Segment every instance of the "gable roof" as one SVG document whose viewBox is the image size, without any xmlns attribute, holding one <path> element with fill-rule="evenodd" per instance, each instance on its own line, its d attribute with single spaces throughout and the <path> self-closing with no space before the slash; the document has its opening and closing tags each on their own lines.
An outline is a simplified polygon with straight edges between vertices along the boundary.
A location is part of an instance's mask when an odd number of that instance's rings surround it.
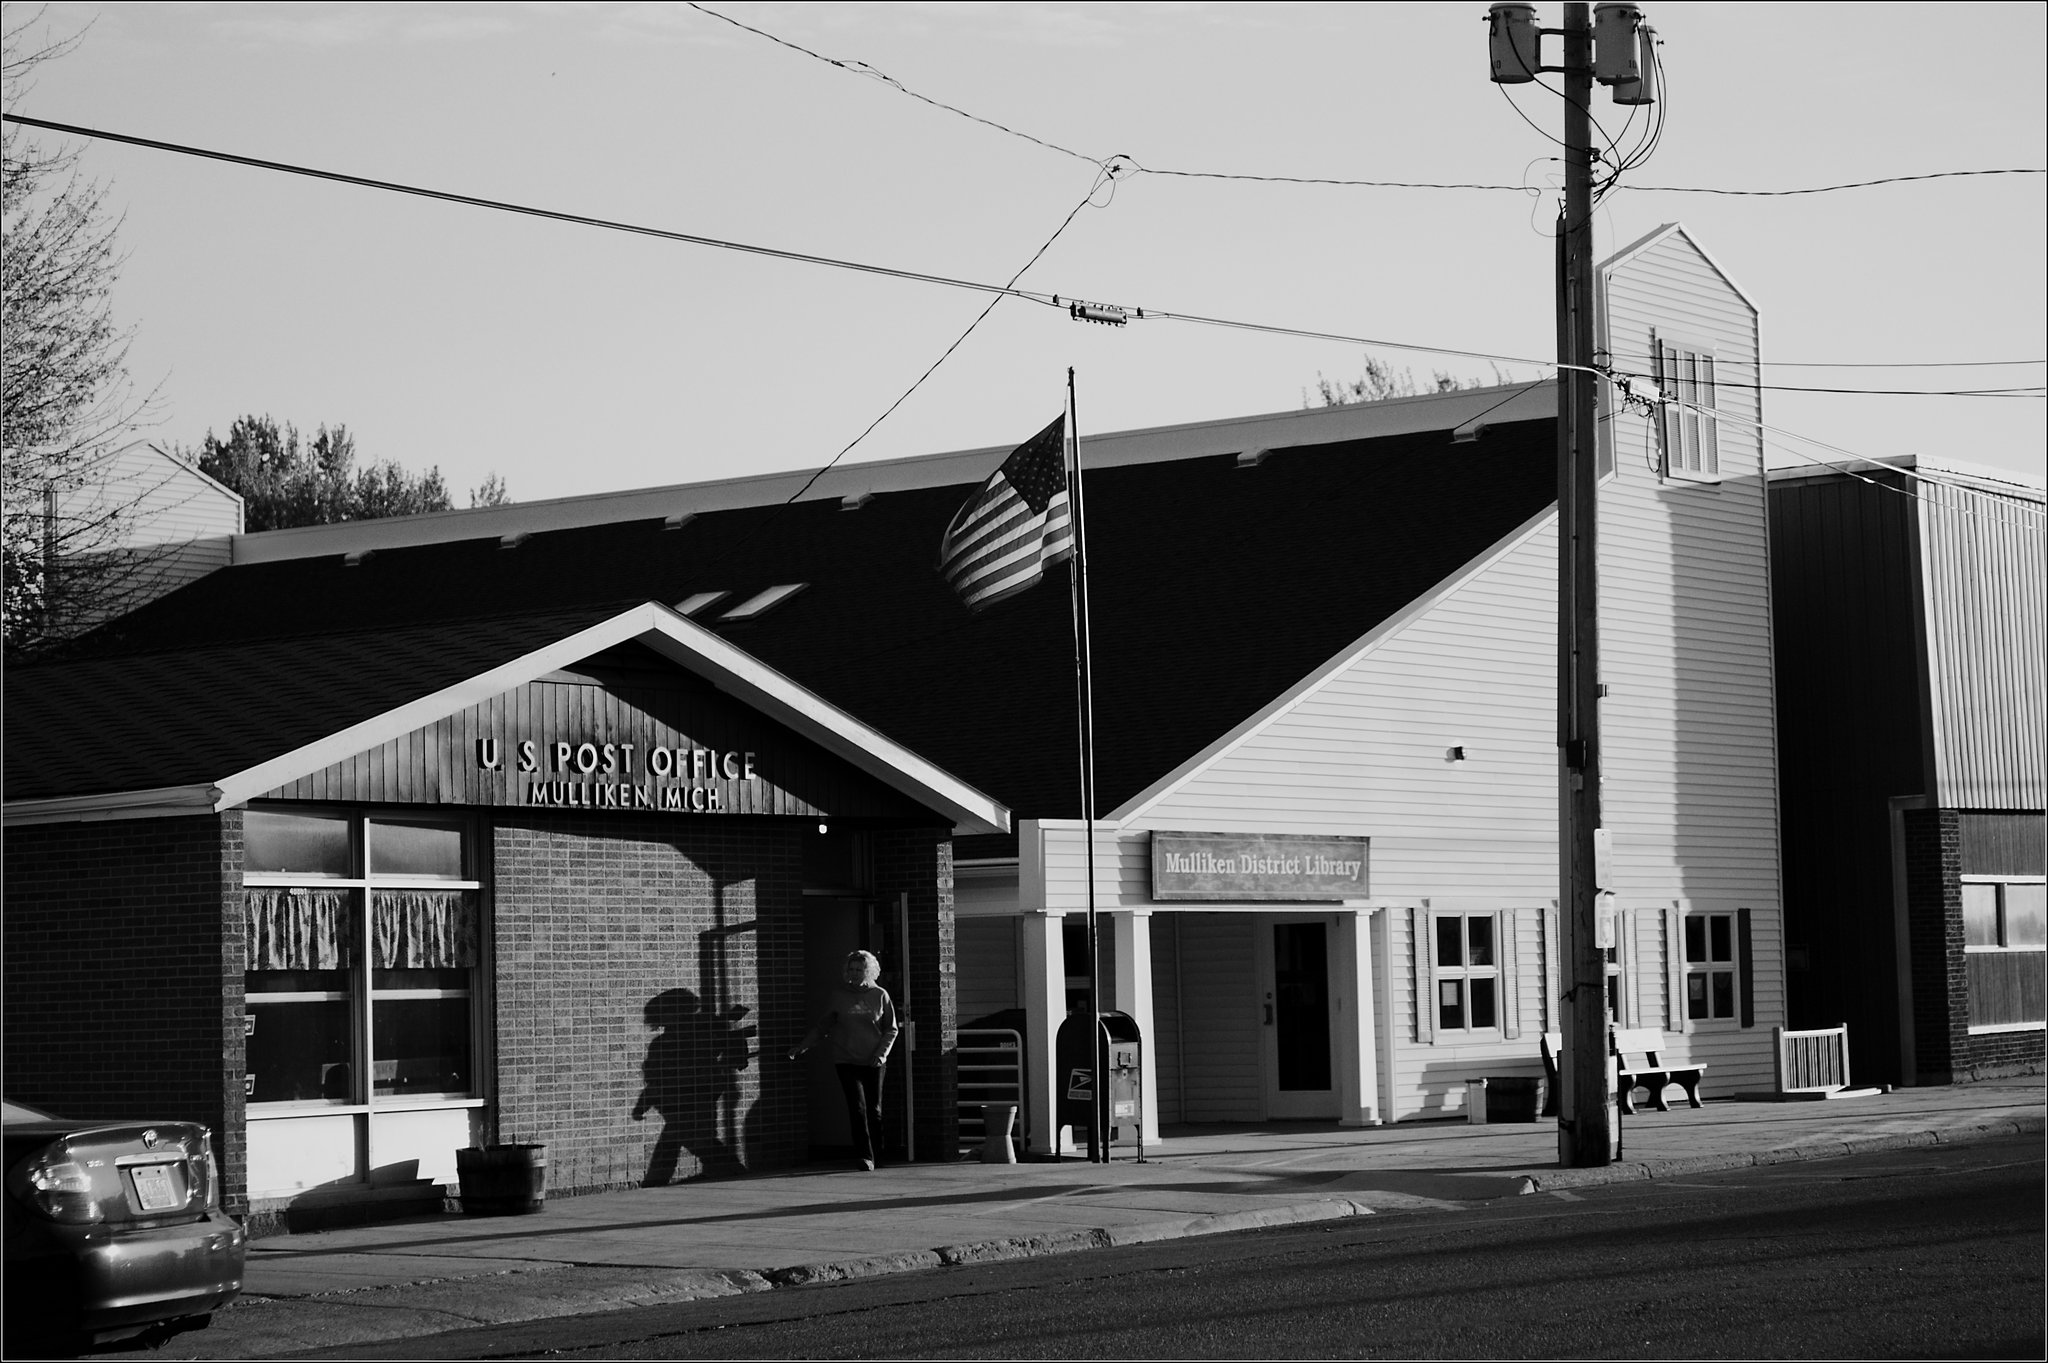
<svg viewBox="0 0 2048 1363">
<path fill-rule="evenodd" d="M 1647 252 L 1668 237 L 1675 235 L 1683 239 L 1719 277 L 1753 315 L 1759 312 L 1757 305 L 1713 255 L 1709 253 L 1683 224 L 1674 222 L 1661 225 L 1599 262 L 1596 273 L 1603 280 L 1635 258 Z"/>
<path fill-rule="evenodd" d="M 386 537 L 375 553 L 348 566 L 349 537 L 323 534 L 317 556 L 239 562 L 88 636 L 65 659 L 18 670 L 43 686 L 129 697 L 156 717 L 138 732 L 122 702 L 93 703 L 60 725 L 69 734 L 100 722 L 141 748 L 233 747 L 250 766 L 382 710 L 348 709 L 350 658 L 373 690 L 395 672 L 416 678 L 422 695 L 621 612 L 724 590 L 734 603 L 774 585 L 807 586 L 755 619 L 724 623 L 709 609 L 700 628 L 969 786 L 1033 818 L 1078 815 L 1072 638 L 1064 569 L 1040 587 L 978 615 L 967 613 L 934 569 L 937 544 L 952 514 L 1007 450 L 836 470 L 828 496 L 781 505 L 783 479 L 676 490 L 630 504 L 634 515 L 517 531 L 507 515 L 467 521 L 483 533 L 422 535 L 418 524 L 353 528 Z M 1552 504 L 1556 461 L 1549 384 L 1288 414 L 1089 441 L 1086 471 L 1099 810 L 1115 809 L 1180 766 Z M 288 681 L 245 713 L 201 682 L 148 701 L 159 661 L 176 657 L 198 677 L 249 666 L 254 674 L 335 673 L 342 693 L 305 695 Z M 9 670 L 8 793 L 66 794 L 22 769 L 14 670 Z M 224 732 L 251 717 L 269 738 Z M 133 786 L 171 784 L 136 768 Z M 1257 448 L 1267 456 L 1247 468 L 1235 456 Z M 1481 438 L 1453 439 L 1484 417 Z"/>
<path fill-rule="evenodd" d="M 649 603 L 612 613 L 596 609 L 413 624 L 391 629 L 208 642 L 185 648 L 54 662 L 8 678 L 8 816 L 10 822 L 228 808 L 622 643 L 637 642 L 923 805 L 946 815 L 964 835 L 1007 833 L 1008 810 L 666 607 Z"/>
</svg>

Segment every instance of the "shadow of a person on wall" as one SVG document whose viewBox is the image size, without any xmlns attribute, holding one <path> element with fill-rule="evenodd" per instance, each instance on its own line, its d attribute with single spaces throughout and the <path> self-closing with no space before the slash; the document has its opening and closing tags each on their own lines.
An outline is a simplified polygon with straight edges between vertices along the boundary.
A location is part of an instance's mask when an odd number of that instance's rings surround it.
<svg viewBox="0 0 2048 1363">
<path fill-rule="evenodd" d="M 757 1028 L 740 1022 L 750 1009 L 738 1004 L 716 1013 L 702 1005 L 696 993 L 683 987 L 666 990 L 649 1000 L 642 1014 L 647 1025 L 657 1030 L 643 1062 L 644 1087 L 630 1115 L 637 1121 L 654 1111 L 664 1120 L 642 1186 L 663 1186 L 674 1182 L 683 1153 L 693 1156 L 699 1168 L 690 1178 L 740 1173 L 744 1167 L 735 1143 L 738 1075 L 752 1060 L 750 1040 Z"/>
</svg>

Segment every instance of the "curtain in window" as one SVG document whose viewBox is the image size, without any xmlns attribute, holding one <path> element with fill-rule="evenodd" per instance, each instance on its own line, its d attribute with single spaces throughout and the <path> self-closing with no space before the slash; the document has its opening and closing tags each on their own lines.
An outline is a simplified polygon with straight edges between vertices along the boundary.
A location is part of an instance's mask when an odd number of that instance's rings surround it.
<svg viewBox="0 0 2048 1363">
<path fill-rule="evenodd" d="M 474 967 L 478 962 L 479 922 L 478 896 L 475 891 L 406 890 L 376 892 L 372 902 L 372 966 L 381 969 L 441 969 Z"/>
<path fill-rule="evenodd" d="M 249 970 L 328 970 L 346 968 L 351 964 L 350 943 L 354 940 L 353 919 L 354 892 L 346 889 L 258 888 L 245 890 Z"/>
</svg>

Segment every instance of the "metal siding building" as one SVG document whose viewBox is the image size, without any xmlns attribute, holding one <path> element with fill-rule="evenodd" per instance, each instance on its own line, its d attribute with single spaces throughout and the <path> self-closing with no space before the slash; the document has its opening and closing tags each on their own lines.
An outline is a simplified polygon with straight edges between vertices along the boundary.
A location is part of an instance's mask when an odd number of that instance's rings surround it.
<svg viewBox="0 0 2048 1363">
<path fill-rule="evenodd" d="M 2026 920 L 2044 878 L 2044 617 L 2042 491 L 1920 458 L 1904 473 L 1865 464 L 1846 471 L 1781 470 L 1771 478 L 1771 528 L 1780 705 L 1787 737 L 1782 768 L 1792 1022 L 1801 1028 L 1849 1023 L 1857 1083 L 1936 1083 L 2039 1067 L 2042 1058 L 2041 949 Z"/>
</svg>

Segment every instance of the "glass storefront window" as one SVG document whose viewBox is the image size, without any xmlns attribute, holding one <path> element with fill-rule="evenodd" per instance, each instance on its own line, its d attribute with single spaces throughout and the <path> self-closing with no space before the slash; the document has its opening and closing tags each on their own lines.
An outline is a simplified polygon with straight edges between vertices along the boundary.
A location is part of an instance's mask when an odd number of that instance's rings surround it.
<svg viewBox="0 0 2048 1363">
<path fill-rule="evenodd" d="M 467 1094 L 471 1087 L 471 1012 L 467 994 L 457 997 L 377 999 L 373 1005 L 376 1052 L 374 1091 L 380 1095 Z"/>
<path fill-rule="evenodd" d="M 339 815 L 250 810 L 244 815 L 244 873 L 261 874 L 287 874 L 305 877 L 346 878 L 353 872 L 350 821 Z"/>
<path fill-rule="evenodd" d="M 483 938 L 481 885 L 464 877 L 472 862 L 467 825 L 456 822 L 298 811 L 252 810 L 245 817 L 247 1095 L 251 1104 L 327 1104 L 374 1110 L 382 1103 L 414 1104 L 423 1099 L 468 1099 L 478 1094 L 477 985 Z"/>
<path fill-rule="evenodd" d="M 370 872 L 373 876 L 459 880 L 464 878 L 464 841 L 461 826 L 379 820 L 369 820 L 368 837 Z"/>
<path fill-rule="evenodd" d="M 250 1001 L 248 1006 L 246 1048 L 246 1093 L 251 1103 L 324 1101 L 345 1102 L 352 1100 L 350 1064 L 353 1053 L 352 1009 L 346 994 L 337 998 Z"/>
</svg>

